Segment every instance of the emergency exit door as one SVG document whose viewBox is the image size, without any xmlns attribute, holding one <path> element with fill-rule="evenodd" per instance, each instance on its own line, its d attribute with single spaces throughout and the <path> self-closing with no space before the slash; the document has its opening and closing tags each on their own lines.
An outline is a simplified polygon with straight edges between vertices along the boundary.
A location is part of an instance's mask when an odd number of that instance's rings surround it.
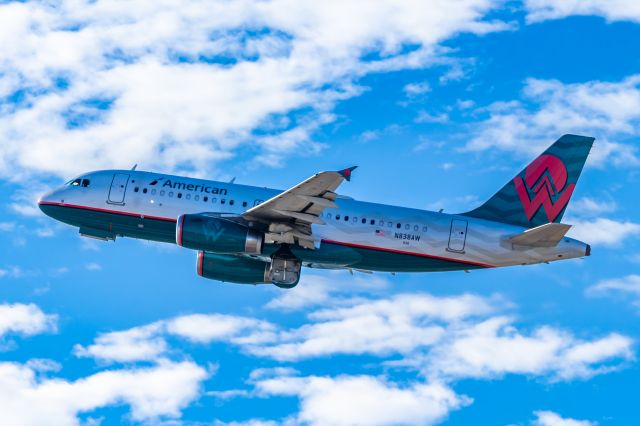
<svg viewBox="0 0 640 426">
<path fill-rule="evenodd" d="M 121 173 L 115 173 L 112 181 L 108 196 L 108 203 L 115 204 L 124 204 L 125 195 L 127 186 L 130 176 L 129 174 Z"/>
<path fill-rule="evenodd" d="M 466 220 L 453 219 L 451 223 L 450 234 L 448 246 L 448 251 L 459 252 L 464 252 L 465 247 L 468 224 Z"/>
</svg>

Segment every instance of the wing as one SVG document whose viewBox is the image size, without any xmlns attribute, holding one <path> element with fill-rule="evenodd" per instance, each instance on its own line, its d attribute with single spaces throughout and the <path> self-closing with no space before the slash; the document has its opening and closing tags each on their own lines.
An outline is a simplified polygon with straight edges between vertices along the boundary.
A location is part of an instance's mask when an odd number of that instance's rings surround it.
<svg viewBox="0 0 640 426">
<path fill-rule="evenodd" d="M 351 174 L 356 167 L 352 167 L 340 171 L 330 172 L 321 172 L 307 179 L 301 183 L 246 211 L 243 216 L 246 220 L 255 221 L 268 225 L 268 230 L 265 235 L 265 243 L 276 243 L 297 244 L 305 248 L 314 249 L 318 240 L 312 235 L 311 224 L 325 224 L 319 216 L 326 208 L 336 208 L 335 200 L 339 196 L 334 192 L 344 180 L 350 180 Z"/>
</svg>

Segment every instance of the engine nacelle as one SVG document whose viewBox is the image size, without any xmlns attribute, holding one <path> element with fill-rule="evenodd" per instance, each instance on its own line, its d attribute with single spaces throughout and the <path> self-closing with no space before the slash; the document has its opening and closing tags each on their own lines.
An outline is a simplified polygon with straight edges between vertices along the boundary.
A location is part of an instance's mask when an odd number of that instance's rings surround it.
<svg viewBox="0 0 640 426">
<path fill-rule="evenodd" d="M 197 272 L 201 277 L 227 282 L 243 284 L 271 284 L 272 280 L 270 276 L 271 268 L 270 262 L 264 262 L 259 260 L 241 257 L 220 255 L 199 251 L 197 258 Z"/>
<path fill-rule="evenodd" d="M 176 243 L 180 246 L 192 249 L 218 253 L 237 253 L 258 254 L 262 253 L 263 239 L 263 234 L 246 226 L 226 219 L 197 214 L 186 214 L 180 216 L 177 221 L 176 232 Z"/>
<path fill-rule="evenodd" d="M 198 275 L 205 278 L 234 283 L 245 284 L 273 284 L 279 287 L 289 289 L 297 286 L 300 276 L 301 262 L 294 258 L 285 258 L 275 257 L 269 262 L 251 258 L 198 251 L 196 266 Z"/>
</svg>

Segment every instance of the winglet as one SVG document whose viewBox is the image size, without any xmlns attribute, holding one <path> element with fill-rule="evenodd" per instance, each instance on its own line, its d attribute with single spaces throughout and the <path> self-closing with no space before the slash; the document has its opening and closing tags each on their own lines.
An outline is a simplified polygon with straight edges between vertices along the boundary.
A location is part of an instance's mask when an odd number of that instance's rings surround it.
<svg viewBox="0 0 640 426">
<path fill-rule="evenodd" d="M 356 169 L 359 166 L 352 166 L 354 167 L 347 168 L 337 172 L 342 176 L 348 181 L 350 181 L 352 171 Z"/>
</svg>

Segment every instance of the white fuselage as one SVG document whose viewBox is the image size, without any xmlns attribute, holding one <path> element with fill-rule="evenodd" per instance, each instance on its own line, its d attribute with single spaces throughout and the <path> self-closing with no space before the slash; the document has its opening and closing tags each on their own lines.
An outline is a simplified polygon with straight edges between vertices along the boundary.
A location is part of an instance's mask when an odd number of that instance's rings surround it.
<svg viewBox="0 0 640 426">
<path fill-rule="evenodd" d="M 321 217 L 325 224 L 313 226 L 313 234 L 317 239 L 316 250 L 303 249 L 297 252 L 308 253 L 303 260 L 307 266 L 328 267 L 349 267 L 373 270 L 397 271 L 413 270 L 418 271 L 464 269 L 471 267 L 494 267 L 545 262 L 588 256 L 588 245 L 570 238 L 565 238 L 555 247 L 517 247 L 505 240 L 522 232 L 524 228 L 469 217 L 359 201 L 348 198 L 337 198 L 338 208 L 326 209 Z M 81 176 L 78 184 L 68 184 L 42 197 L 39 204 L 45 212 L 55 218 L 81 228 L 111 230 L 115 234 L 170 242 L 166 229 L 156 238 L 148 221 L 166 222 L 170 227 L 180 215 L 187 213 L 209 213 L 238 215 L 281 192 L 273 189 L 218 182 L 139 171 L 108 170 L 89 173 Z M 323 249 L 325 245 L 348 247 L 359 250 L 360 260 L 341 256 L 325 258 Z M 140 221 L 137 225 L 141 232 L 130 232 L 118 228 L 118 216 Z M 436 261 L 460 267 L 433 268 Z M 416 259 L 430 260 L 422 268 Z M 412 266 L 408 267 L 402 260 L 406 255 Z M 377 260 L 367 261 L 366 256 L 373 254 Z"/>
</svg>

